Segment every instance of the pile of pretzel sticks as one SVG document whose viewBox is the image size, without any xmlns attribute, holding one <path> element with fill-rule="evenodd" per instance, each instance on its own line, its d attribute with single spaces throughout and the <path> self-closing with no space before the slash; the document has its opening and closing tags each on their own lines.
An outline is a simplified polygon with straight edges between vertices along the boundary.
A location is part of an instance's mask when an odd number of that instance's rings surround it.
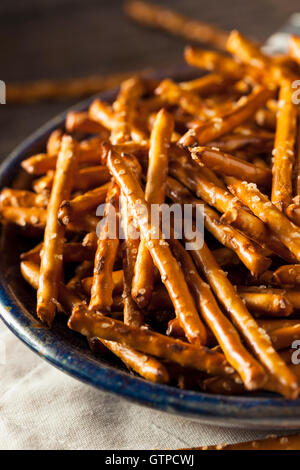
<svg viewBox="0 0 300 470">
<path fill-rule="evenodd" d="M 37 292 L 37 317 L 50 327 L 58 311 L 67 314 L 69 327 L 87 337 L 91 349 L 100 356 L 110 350 L 132 371 L 151 381 L 175 384 L 182 388 L 204 390 L 212 393 L 237 394 L 261 390 L 271 391 L 292 399 L 299 395 L 300 368 L 293 359 L 292 343 L 300 337 L 300 128 L 297 106 L 293 103 L 294 83 L 300 76 L 300 38 L 291 37 L 289 55 L 282 57 L 267 57 L 250 41 L 234 30 L 229 36 L 226 45 L 228 54 L 187 47 L 184 55 L 189 65 L 209 71 L 207 75 L 180 84 L 169 78 L 159 81 L 135 76 L 122 82 L 118 95 L 112 104 L 96 99 L 86 112 L 69 112 L 63 130 L 57 129 L 49 137 L 45 153 L 34 155 L 22 162 L 22 168 L 33 177 L 32 190 L 3 189 L 1 195 L 1 223 L 19 225 L 24 233 L 34 238 L 34 248 L 21 255 L 21 274 Z M 198 248 L 186 250 L 186 239 L 179 240 L 173 228 L 168 236 L 150 218 L 152 204 L 202 205 L 205 228 L 204 241 Z M 113 212 L 116 228 L 122 222 L 124 237 L 109 237 L 109 216 Z M 95 211 L 104 202 L 105 208 L 99 238 L 95 232 L 100 220 Z"/>
</svg>

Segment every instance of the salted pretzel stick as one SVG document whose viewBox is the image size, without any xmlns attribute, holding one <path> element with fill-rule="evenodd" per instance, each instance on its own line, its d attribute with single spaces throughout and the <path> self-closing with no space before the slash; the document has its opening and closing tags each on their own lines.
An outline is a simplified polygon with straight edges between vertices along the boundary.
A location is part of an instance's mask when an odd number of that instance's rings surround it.
<svg viewBox="0 0 300 470">
<path fill-rule="evenodd" d="M 115 183 L 111 183 L 111 186 L 107 193 L 105 213 L 104 215 L 107 219 L 103 227 L 99 238 L 96 252 L 92 287 L 91 290 L 91 297 L 89 305 L 89 310 L 109 311 L 111 307 L 112 301 L 113 284 L 112 281 L 112 273 L 116 257 L 119 244 L 118 234 L 118 217 L 119 189 Z M 114 234 L 110 233 L 110 227 L 112 220 L 111 220 L 113 216 L 116 226 L 116 233 Z"/>
<path fill-rule="evenodd" d="M 149 205 L 156 204 L 156 205 L 163 204 L 165 200 L 168 165 L 168 152 L 174 125 L 173 117 L 163 109 L 158 112 L 151 134 L 150 141 L 149 159 L 145 192 L 145 198 Z M 134 271 L 134 276 L 132 282 L 132 296 L 139 306 L 142 308 L 149 304 L 153 290 L 154 284 L 154 267 L 152 259 L 147 247 L 146 241 L 142 235 L 140 245 L 139 245 L 137 258 Z"/>
<path fill-rule="evenodd" d="M 24 83 L 9 83 L 6 90 L 8 103 L 23 103 L 47 100 L 68 99 L 92 95 L 101 91 L 113 88 L 119 85 L 121 81 L 131 76 L 133 72 L 127 72 L 104 76 L 93 76 L 61 80 L 42 80 Z"/>
<path fill-rule="evenodd" d="M 224 175 L 235 176 L 241 179 L 258 184 L 260 186 L 269 187 L 272 180 L 272 174 L 270 169 L 264 169 L 253 164 L 242 160 L 232 155 L 223 152 L 218 149 L 205 147 L 192 147 L 191 152 L 192 158 L 201 166 L 206 166 L 210 168 L 218 174 Z"/>
<path fill-rule="evenodd" d="M 47 212 L 47 219 L 44 236 L 43 251 L 41 258 L 39 285 L 37 292 L 37 314 L 39 318 L 50 326 L 55 316 L 56 308 L 56 302 L 58 294 L 58 284 L 61 279 L 63 264 L 63 250 L 65 227 L 61 226 L 57 218 L 57 214 L 62 201 L 69 198 L 71 192 L 73 180 L 77 163 L 77 158 L 75 144 L 74 140 L 69 136 L 64 136 L 62 140 L 60 151 L 58 156 L 55 175 Z"/>
<path fill-rule="evenodd" d="M 50 155 L 41 153 L 41 154 L 35 155 L 27 159 L 22 161 L 21 165 L 28 173 L 33 174 L 40 175 L 45 173 L 49 170 L 55 169 L 57 160 L 57 155 Z M 78 145 L 78 164 L 99 163 L 100 159 L 101 151 L 101 147 L 100 145 L 102 141 L 99 137 L 95 137 L 87 140 L 81 141 Z"/>
<path fill-rule="evenodd" d="M 209 283 L 220 303 L 226 310 L 233 322 L 256 355 L 268 371 L 276 384 L 277 390 L 285 396 L 290 398 L 298 396 L 299 388 L 296 378 L 275 351 L 267 334 L 260 328 L 247 309 L 244 303 L 232 284 L 231 284 L 223 270 L 217 264 L 206 244 L 204 243 L 201 249 L 191 251 L 192 256 L 196 265 L 206 276 Z"/>
<path fill-rule="evenodd" d="M 116 123 L 116 118 L 115 113 L 110 105 L 106 103 L 99 99 L 96 99 L 90 106 L 88 114 L 90 119 L 98 123 L 102 126 L 109 130 L 113 129 Z"/>
<path fill-rule="evenodd" d="M 234 131 L 234 133 L 223 136 L 222 138 L 216 141 L 207 143 L 207 146 L 219 148 L 222 152 L 232 153 L 246 148 L 250 150 L 251 148 L 251 153 L 256 153 L 269 152 L 273 149 L 273 145 L 274 135 L 261 135 L 257 133 L 246 134 L 238 133 Z"/>
<path fill-rule="evenodd" d="M 118 144 L 130 140 L 134 129 L 134 121 L 136 117 L 136 106 L 139 99 L 145 91 L 145 88 L 142 80 L 138 77 L 132 77 L 122 82 L 120 87 L 120 91 L 116 100 L 113 104 L 113 110 L 115 113 L 115 124 L 112 129 L 110 139 L 112 144 Z M 143 138 L 139 139 L 143 141 Z"/>
<path fill-rule="evenodd" d="M 284 65 L 277 63 L 269 57 L 263 54 L 258 46 L 237 31 L 232 31 L 229 35 L 226 46 L 227 51 L 237 57 L 243 64 L 247 64 L 254 68 L 262 71 L 265 77 L 265 81 L 267 82 L 271 79 L 280 84 L 283 79 L 287 78 L 294 79 L 297 77 Z"/>
<path fill-rule="evenodd" d="M 152 28 L 159 28 L 171 34 L 185 38 L 187 40 L 196 41 L 209 44 L 217 48 L 224 49 L 228 35 L 227 33 L 219 28 L 203 22 L 186 17 L 172 10 L 156 5 L 150 4 L 146 2 L 138 0 L 132 0 L 125 3 L 125 13 L 131 18 L 136 21 Z"/>
<path fill-rule="evenodd" d="M 80 262 L 86 260 L 90 260 L 94 259 L 95 251 L 92 247 L 86 246 L 80 243 L 74 242 L 64 243 L 63 254 L 64 262 Z M 40 243 L 32 249 L 20 255 L 21 260 L 34 262 L 38 265 L 40 262 L 40 257 L 43 246 L 43 243 Z"/>
<path fill-rule="evenodd" d="M 108 156 L 108 166 L 112 174 L 115 178 L 130 205 L 131 210 L 143 236 L 147 242 L 147 247 L 152 257 L 154 263 L 161 275 L 162 281 L 166 287 L 172 300 L 176 314 L 185 333 L 189 341 L 198 345 L 206 342 L 206 333 L 205 328 L 200 319 L 193 300 L 189 291 L 183 275 L 176 260 L 172 255 L 168 243 L 163 239 L 158 227 L 151 223 L 149 219 L 150 207 L 146 201 L 142 190 L 136 178 L 124 160 L 120 158 L 118 154 L 111 150 Z"/>
<path fill-rule="evenodd" d="M 124 283 L 123 295 L 124 309 L 124 323 L 132 326 L 139 327 L 143 324 L 143 313 L 134 300 L 131 293 L 132 289 L 132 283 L 139 245 L 140 244 L 139 237 L 139 233 L 136 231 L 132 215 L 131 216 L 127 201 L 125 196 L 121 195 L 122 218 L 125 237 L 125 240 L 123 244 L 123 261 Z"/>
<path fill-rule="evenodd" d="M 256 286 L 250 286 L 248 287 L 244 286 L 240 286 L 239 289 L 244 292 L 249 292 L 268 293 L 275 294 L 284 295 L 293 306 L 295 310 L 299 310 L 300 308 L 300 293 L 298 289 L 288 288 L 281 289 L 279 288 L 269 288 L 264 286 L 260 288 Z"/>
<path fill-rule="evenodd" d="M 225 444 L 210 446 L 197 447 L 190 449 L 183 449 L 186 450 L 202 450 L 206 451 L 215 450 L 220 450 L 224 451 L 229 450 L 254 450 L 252 451 L 261 450 L 300 450 L 300 434 L 294 434 L 296 435 L 280 436 L 270 436 L 265 439 L 246 442 L 235 444 Z"/>
<path fill-rule="evenodd" d="M 186 90 L 176 83 L 170 79 L 164 79 L 155 90 L 155 93 L 163 98 L 168 104 L 173 105 L 177 105 L 181 108 L 188 113 L 197 117 L 202 115 L 205 111 L 206 105 L 197 94 L 192 91 Z"/>
<path fill-rule="evenodd" d="M 296 133 L 297 111 L 292 101 L 294 91 L 290 80 L 284 80 L 281 84 L 280 88 L 279 99 L 280 106 L 277 112 L 276 133 L 273 153 L 273 164 L 272 171 L 273 175 L 271 200 L 281 212 L 291 203 L 292 195 L 292 178 L 293 164 L 295 159 L 294 146 L 295 148 Z"/>
<path fill-rule="evenodd" d="M 294 341 L 300 339 L 300 324 L 297 324 L 290 326 L 276 329 L 271 331 L 269 334 L 271 338 L 273 344 L 276 349 L 278 350 L 291 347 Z"/>
<path fill-rule="evenodd" d="M 234 327 L 221 311 L 218 306 L 212 293 L 209 286 L 201 279 L 191 258 L 187 252 L 178 240 L 172 239 L 170 241 L 171 248 L 175 256 L 180 263 L 186 280 L 194 298 L 199 311 L 207 324 L 213 332 L 217 339 L 223 351 L 226 358 L 231 365 L 240 375 L 247 389 L 252 390 L 260 387 L 266 379 L 265 374 L 262 368 L 258 363 L 247 351 L 242 344 L 238 334 Z"/>
<path fill-rule="evenodd" d="M 168 337 L 145 328 L 137 328 L 127 325 L 122 322 L 106 317 L 101 314 L 88 311 L 84 305 L 80 304 L 74 308 L 68 324 L 70 328 L 86 336 L 97 337 L 117 342 L 125 346 L 133 348 L 141 352 L 172 361 L 184 366 L 199 370 L 205 371 L 210 374 L 223 375 L 233 375 L 234 371 L 228 364 L 223 355 L 217 352 L 212 351 L 203 346 L 191 344 Z"/>
<path fill-rule="evenodd" d="M 117 271 L 113 271 L 112 273 L 113 293 L 116 294 L 120 294 L 123 290 L 123 270 L 119 270 Z M 85 292 L 89 295 L 90 295 L 93 281 L 93 277 L 87 277 L 83 279 L 81 283 Z"/>
<path fill-rule="evenodd" d="M 63 131 L 60 129 L 55 129 L 50 135 L 48 139 L 46 147 L 47 153 L 49 155 L 56 155 L 59 153 L 62 139 L 63 135 Z"/>
<path fill-rule="evenodd" d="M 73 187 L 73 191 L 81 190 L 82 191 L 86 191 L 93 188 L 93 187 L 100 186 L 110 181 L 110 175 L 108 169 L 104 166 L 99 165 L 95 166 L 90 166 L 85 168 L 81 168 L 76 174 L 76 175 Z M 54 174 L 51 170 L 46 175 L 36 180 L 33 186 L 35 192 L 39 193 L 50 190 L 52 186 Z"/>
<path fill-rule="evenodd" d="M 230 191 L 235 195 L 246 205 L 250 208 L 252 212 L 264 222 L 287 248 L 300 260 L 300 229 L 295 225 L 273 204 L 269 200 L 267 196 L 261 193 L 253 183 L 241 182 L 241 181 L 231 177 L 227 177 L 226 180 L 229 185 Z"/>
<path fill-rule="evenodd" d="M 270 265 L 270 260 L 261 254 L 261 250 L 259 247 L 240 232 L 228 225 L 222 223 L 218 214 L 209 206 L 193 196 L 186 187 L 185 187 L 177 181 L 170 177 L 168 179 L 167 194 L 174 202 L 182 204 L 192 204 L 196 210 L 200 210 L 200 205 L 201 203 L 204 217 L 205 228 L 221 243 L 227 247 L 235 251 L 237 255 L 254 276 L 257 276 L 264 272 Z"/>
<path fill-rule="evenodd" d="M 296 264 L 292 265 L 285 265 L 281 266 L 274 271 L 273 277 L 276 283 L 280 285 L 289 285 L 291 286 L 300 284 L 300 266 L 299 264 Z"/>
<path fill-rule="evenodd" d="M 147 380 L 157 383 L 168 383 L 170 379 L 169 374 L 166 367 L 156 359 L 127 347 L 126 347 L 119 343 L 114 341 L 109 341 L 98 338 L 93 338 L 88 341 L 91 347 L 91 341 L 93 342 L 92 351 L 97 353 L 97 346 L 94 342 L 99 341 L 123 362 L 130 371 L 134 371 Z"/>
<path fill-rule="evenodd" d="M 256 314 L 268 316 L 272 316 L 285 317 L 289 316 L 293 311 L 293 305 L 284 294 L 261 293 L 249 292 L 244 292 L 239 290 L 240 295 L 245 301 L 247 308 L 252 311 Z"/>
<path fill-rule="evenodd" d="M 255 117 L 256 124 L 261 127 L 271 131 L 274 131 L 276 127 L 276 114 L 270 110 L 266 109 L 261 109 L 256 112 Z"/>
<path fill-rule="evenodd" d="M 32 192 L 25 190 L 20 190 L 7 188 L 3 188 L 0 194 L 0 209 L 6 206 L 21 207 L 29 207 L 46 208 L 48 203 L 48 199 L 47 195 L 43 194 L 36 194 Z"/>
<path fill-rule="evenodd" d="M 78 132 L 86 134 L 101 134 L 104 138 L 104 136 L 108 137 L 107 130 L 97 122 L 89 118 L 88 112 L 69 111 L 66 118 L 65 126 L 67 131 L 71 133 Z"/>
<path fill-rule="evenodd" d="M 221 73 L 225 80 L 229 77 L 233 80 L 237 80 L 243 77 L 245 73 L 245 67 L 243 66 L 227 55 L 216 51 L 205 50 L 190 46 L 187 46 L 184 51 L 184 56 L 185 60 L 189 65 L 213 72 Z"/>
<path fill-rule="evenodd" d="M 194 170 L 194 168 L 186 165 L 184 166 L 180 163 L 172 160 L 169 165 L 169 173 L 172 177 L 177 179 L 200 198 L 210 205 L 216 208 L 219 212 L 223 213 L 236 207 L 239 214 L 239 226 L 235 226 L 255 241 L 261 241 L 265 242 L 267 238 L 266 228 L 262 222 L 244 209 L 240 202 L 232 196 L 229 192 L 213 183 L 203 176 L 201 171 Z"/>
<path fill-rule="evenodd" d="M 159 361 L 155 359 L 123 346 L 118 343 L 104 340 L 101 340 L 105 346 L 109 349 L 126 364 L 126 366 L 138 373 L 145 378 L 152 381 L 160 383 L 167 383 L 169 380 L 169 376 L 167 370 Z M 67 314 L 71 312 L 73 307 L 79 304 L 81 300 L 69 289 L 62 284 L 59 284 L 59 300 L 62 304 Z M 33 288 L 37 289 L 39 276 L 39 267 L 33 263 L 27 262 L 21 262 L 21 271 L 24 278 Z"/>
<path fill-rule="evenodd" d="M 208 94 L 219 93 L 224 90 L 236 80 L 232 77 L 226 77 L 220 73 L 211 73 L 201 77 L 188 81 L 180 82 L 180 86 L 183 90 L 196 92 L 199 95 L 203 97 L 210 95 Z"/>
<path fill-rule="evenodd" d="M 300 38 L 294 35 L 290 35 L 289 42 L 289 54 L 300 66 Z"/>
<path fill-rule="evenodd" d="M 75 269 L 75 272 L 72 278 L 68 281 L 67 286 L 67 288 L 73 291 L 77 294 L 80 299 L 85 300 L 86 300 L 86 297 L 81 285 L 81 280 L 85 277 L 91 275 L 93 271 L 93 263 L 94 262 L 85 260 L 86 261 L 82 261 Z"/>
<path fill-rule="evenodd" d="M 268 98 L 270 98 L 272 94 L 271 90 L 262 86 L 256 86 L 249 96 L 240 98 L 233 110 L 211 119 L 205 123 L 197 127 L 186 132 L 182 137 L 179 142 L 182 146 L 187 147 L 194 144 L 196 142 L 200 145 L 204 145 L 228 133 L 238 126 L 252 117 L 258 109 L 264 105 Z"/>
<path fill-rule="evenodd" d="M 107 193 L 110 187 L 110 183 L 106 183 L 106 184 L 75 197 L 75 198 L 68 201 L 63 201 L 59 209 L 58 216 L 59 221 L 64 225 L 66 225 L 80 217 L 81 215 L 89 213 L 90 211 L 94 211 L 97 207 L 99 205 L 105 201 Z"/>
</svg>

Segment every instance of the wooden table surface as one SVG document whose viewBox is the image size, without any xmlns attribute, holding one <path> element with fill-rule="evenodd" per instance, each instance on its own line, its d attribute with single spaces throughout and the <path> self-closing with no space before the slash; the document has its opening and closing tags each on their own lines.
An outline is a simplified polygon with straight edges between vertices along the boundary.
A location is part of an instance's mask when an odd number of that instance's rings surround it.
<svg viewBox="0 0 300 470">
<path fill-rule="evenodd" d="M 154 68 L 165 67 L 182 62 L 183 40 L 169 36 L 163 32 L 146 29 L 128 20 L 122 12 L 122 0 L 48 0 L 1 0 L 0 5 L 0 80 L 9 81 L 23 81 L 50 78 L 79 77 L 97 73 L 104 74 L 115 72 L 141 69 L 149 66 Z M 290 14 L 300 9 L 299 0 L 168 0 L 164 0 L 156 3 L 169 6 L 187 15 L 207 21 L 229 30 L 235 28 L 252 37 L 263 41 L 283 24 Z M 42 124 L 74 103 L 67 101 L 26 105 L 0 105 L 0 161 L 27 136 Z"/>
</svg>

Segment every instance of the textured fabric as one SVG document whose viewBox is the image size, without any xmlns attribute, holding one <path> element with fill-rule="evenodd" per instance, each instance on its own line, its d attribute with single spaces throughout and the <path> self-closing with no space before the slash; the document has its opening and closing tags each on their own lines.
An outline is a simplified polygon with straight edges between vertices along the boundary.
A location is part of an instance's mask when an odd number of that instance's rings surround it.
<svg viewBox="0 0 300 470">
<path fill-rule="evenodd" d="M 0 368 L 1 384 L 0 407 L 0 450 L 13 449 L 126 449 L 173 449 L 213 444 L 230 443 L 263 437 L 266 433 L 243 430 L 234 430 L 201 424 L 189 420 L 135 405 L 115 396 L 101 392 L 70 377 L 44 361 L 30 350 L 8 330 L 4 324 L 0 322 Z"/>
</svg>

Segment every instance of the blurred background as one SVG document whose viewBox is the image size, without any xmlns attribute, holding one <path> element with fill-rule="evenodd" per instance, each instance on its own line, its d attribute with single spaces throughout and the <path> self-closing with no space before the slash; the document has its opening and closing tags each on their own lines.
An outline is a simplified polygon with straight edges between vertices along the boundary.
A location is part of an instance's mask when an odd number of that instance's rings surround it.
<svg viewBox="0 0 300 470">
<path fill-rule="evenodd" d="M 158 30 L 146 28 L 134 22 L 124 15 L 123 0 L 1 0 L 0 5 L 0 80 L 7 82 L 21 82 L 44 79 L 57 79 L 81 77 L 97 74 L 107 74 L 137 70 L 149 67 L 163 68 L 183 62 L 182 55 L 185 41 Z M 153 0 L 152 3 L 171 8 L 190 17 L 211 23 L 227 30 L 235 28 L 257 40 L 263 41 L 281 26 L 294 11 L 300 11 L 299 0 L 185 0 Z M 49 119 L 78 100 L 53 101 L 30 104 L 8 104 L 0 106 L 0 161 L 28 135 Z"/>
</svg>

